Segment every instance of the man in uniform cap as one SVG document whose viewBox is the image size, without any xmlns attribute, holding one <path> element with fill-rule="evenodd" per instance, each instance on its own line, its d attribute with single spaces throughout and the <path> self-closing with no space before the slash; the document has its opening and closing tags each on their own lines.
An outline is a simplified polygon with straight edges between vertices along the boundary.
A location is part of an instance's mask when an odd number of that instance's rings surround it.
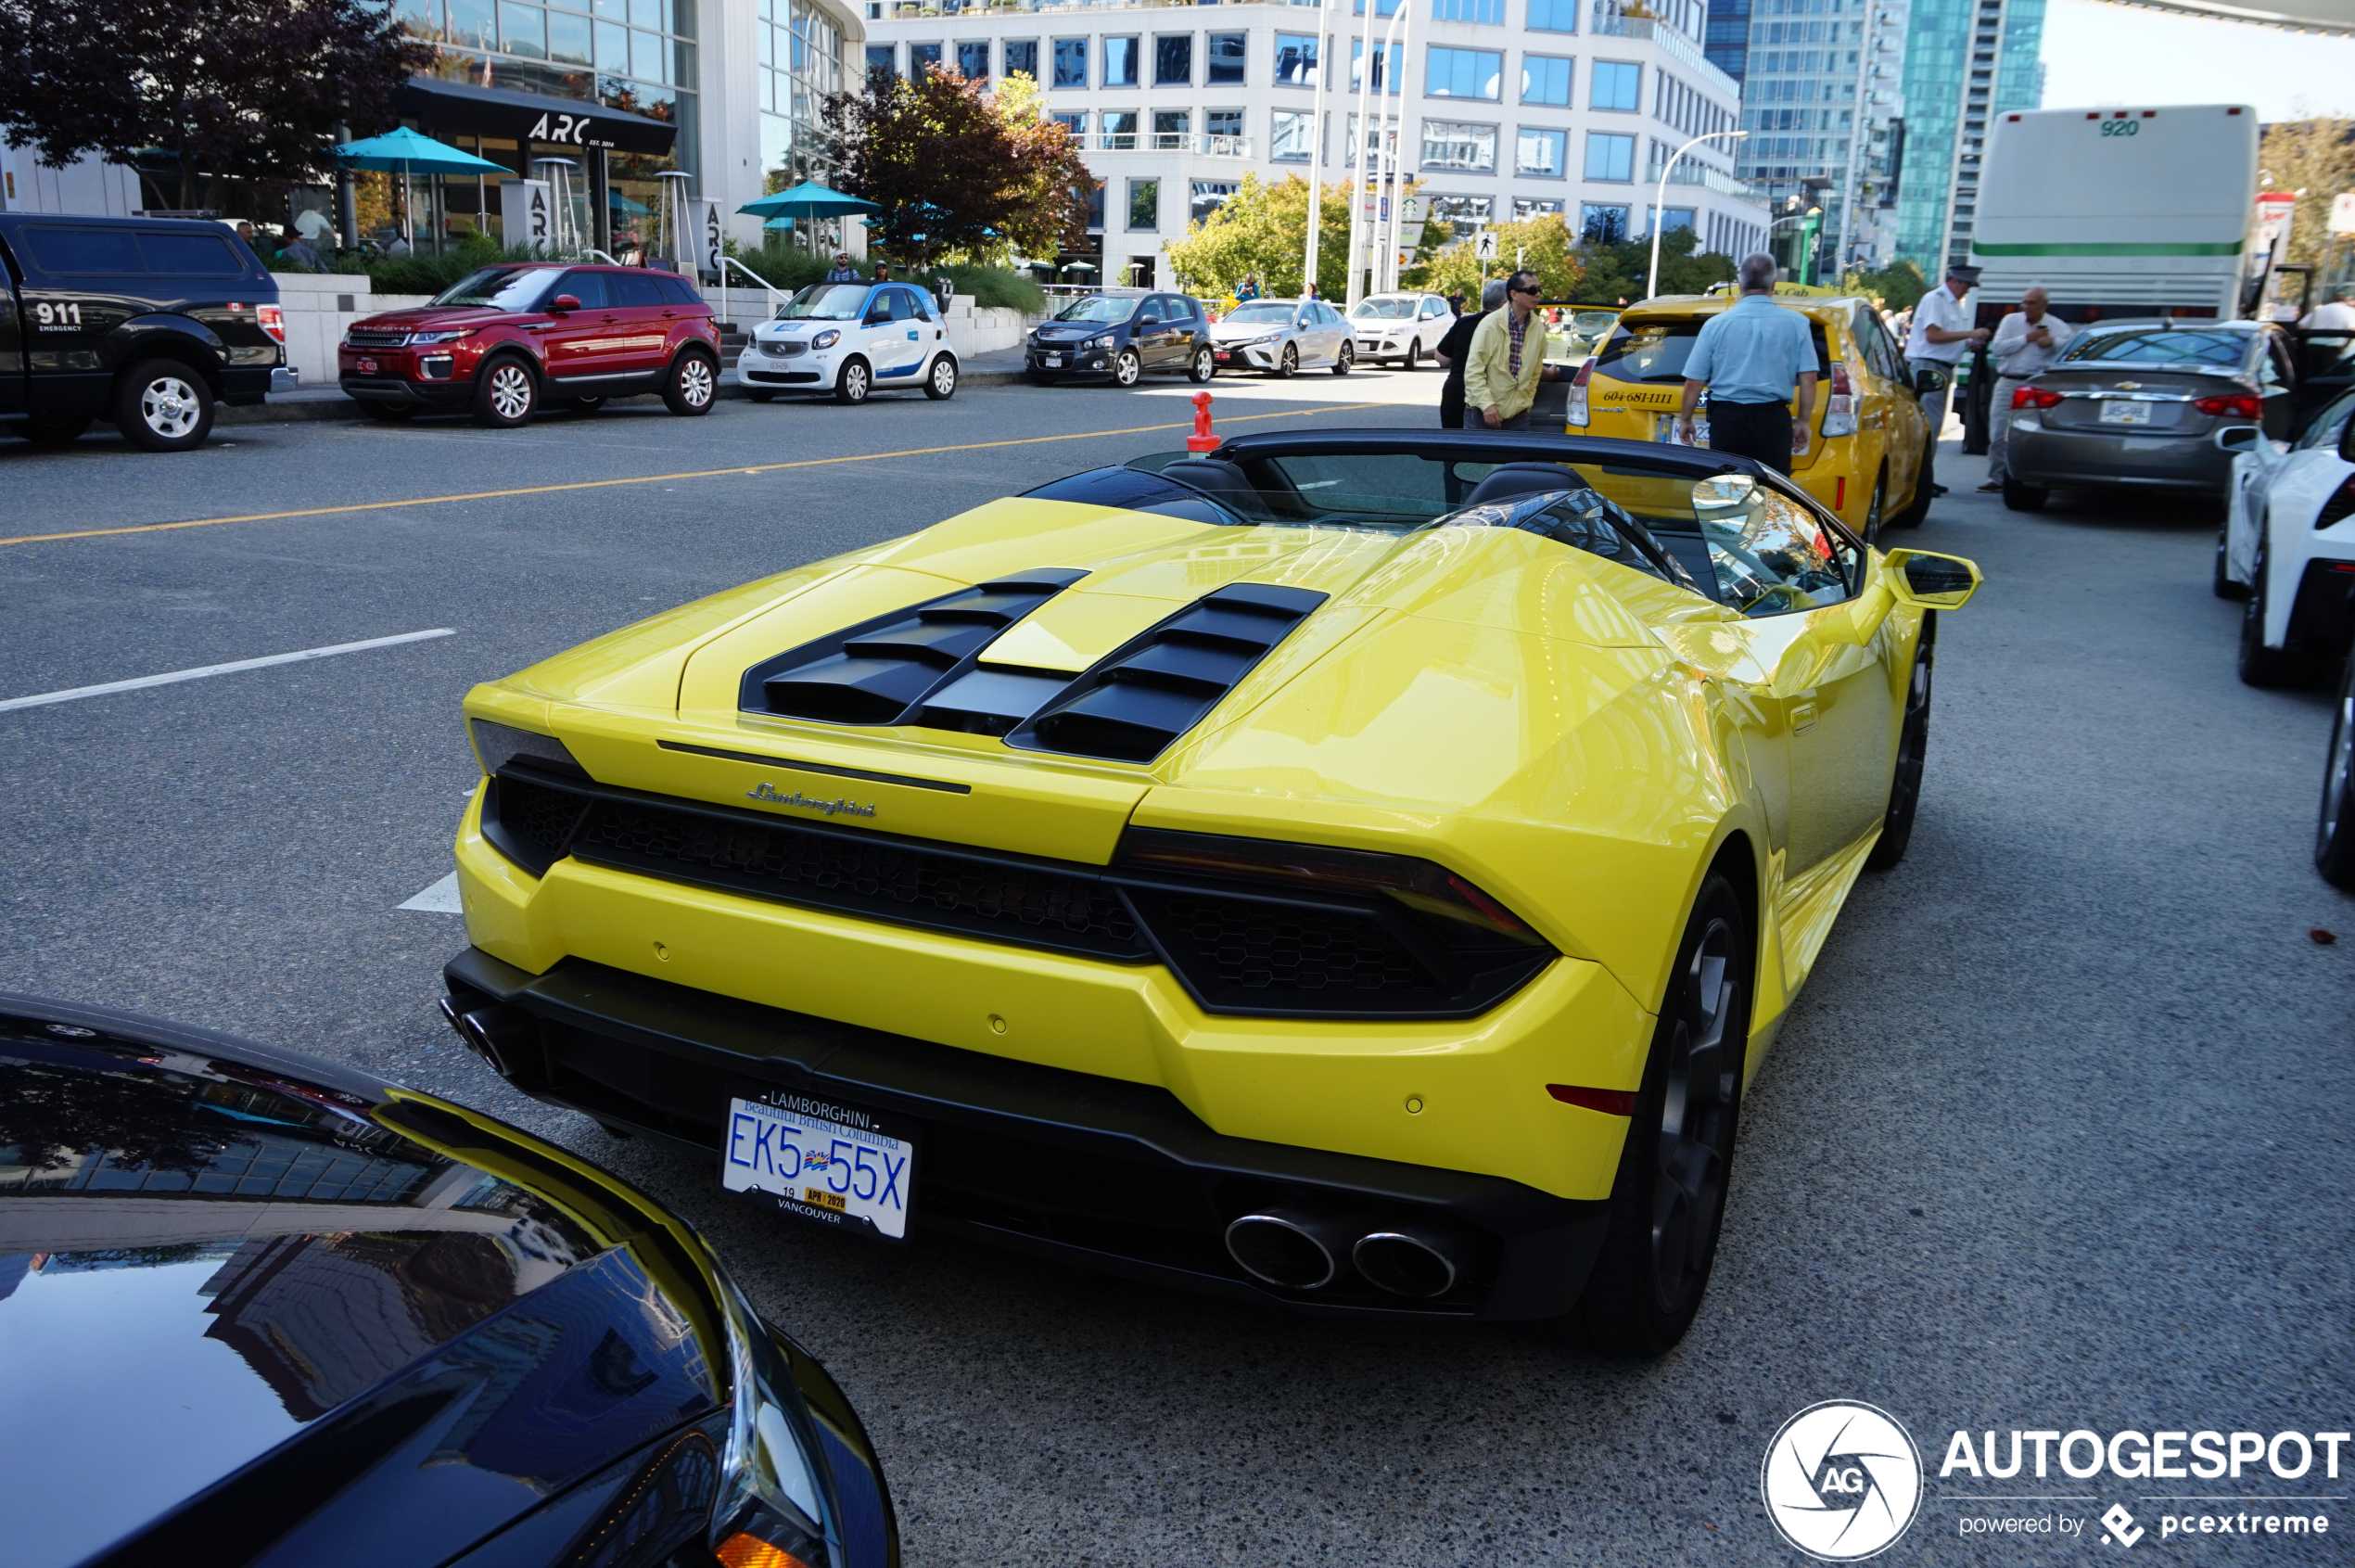
<svg viewBox="0 0 2355 1568">
<path fill-rule="evenodd" d="M 1975 325 L 1965 300 L 1979 281 L 1979 269 L 1958 263 L 1949 266 L 1943 287 L 1923 297 L 1915 308 L 1906 355 L 1908 366 L 1917 378 L 1923 369 L 1937 369 L 1951 383 L 1963 354 L 1971 345 L 1987 342 L 1991 333 Z M 1920 482 L 1930 485 L 1931 495 L 1945 493 L 1933 480 L 1935 452 L 1947 408 L 1948 393 L 1943 389 L 1922 397 L 1921 404 L 1930 422 L 1929 449 L 1925 457 Z"/>
</svg>

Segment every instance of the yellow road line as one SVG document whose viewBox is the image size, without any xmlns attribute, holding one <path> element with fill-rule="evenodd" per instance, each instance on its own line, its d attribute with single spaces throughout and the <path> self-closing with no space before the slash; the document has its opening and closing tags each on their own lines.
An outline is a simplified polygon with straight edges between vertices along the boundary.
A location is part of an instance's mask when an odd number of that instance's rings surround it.
<svg viewBox="0 0 2355 1568">
<path fill-rule="evenodd" d="M 1192 428 L 1191 419 L 1177 423 L 880 453 L 851 454 L 771 464 L 387 501 L 0 539 L 2 546 L 361 512 L 766 472 L 834 464 L 878 461 L 1031 444 Z M 1391 405 L 1363 403 L 1228 417 L 1225 424 L 1362 410 Z"/>
</svg>

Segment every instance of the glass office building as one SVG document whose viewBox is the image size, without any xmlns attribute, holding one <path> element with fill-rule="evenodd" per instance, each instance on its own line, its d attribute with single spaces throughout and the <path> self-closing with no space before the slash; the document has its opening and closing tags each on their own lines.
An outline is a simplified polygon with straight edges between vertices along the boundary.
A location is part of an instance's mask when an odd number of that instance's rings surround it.
<svg viewBox="0 0 2355 1568">
<path fill-rule="evenodd" d="M 1935 282 L 1949 261 L 1968 261 L 1981 159 L 1991 117 L 2001 112 L 2041 108 L 2043 76 L 2039 57 L 2045 0 L 1912 0 L 1911 35 L 1904 66 L 1904 169 L 1897 200 L 1895 254 L 1914 261 Z"/>
</svg>

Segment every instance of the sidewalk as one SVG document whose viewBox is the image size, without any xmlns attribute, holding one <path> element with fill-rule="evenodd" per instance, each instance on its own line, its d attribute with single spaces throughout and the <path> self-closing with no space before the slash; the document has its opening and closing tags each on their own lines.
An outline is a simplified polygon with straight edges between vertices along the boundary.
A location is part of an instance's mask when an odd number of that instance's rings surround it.
<svg viewBox="0 0 2355 1568">
<path fill-rule="evenodd" d="M 337 387 L 306 387 L 295 392 L 273 395 L 264 405 L 247 407 L 220 406 L 216 414 L 216 427 L 365 418 L 364 411 Z M 1017 348 L 977 356 L 960 362 L 960 389 L 1019 384 L 1024 381 L 1024 350 Z M 746 389 L 724 377 L 719 392 L 722 400 L 744 400 Z M 659 401 L 655 393 L 611 400 L 617 406 L 643 406 Z"/>
</svg>

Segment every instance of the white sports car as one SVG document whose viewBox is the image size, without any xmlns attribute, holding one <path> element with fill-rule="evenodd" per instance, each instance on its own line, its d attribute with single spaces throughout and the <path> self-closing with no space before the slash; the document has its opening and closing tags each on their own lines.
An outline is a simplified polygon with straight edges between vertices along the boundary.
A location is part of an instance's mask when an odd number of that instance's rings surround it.
<svg viewBox="0 0 2355 1568">
<path fill-rule="evenodd" d="M 2247 601 L 2239 650 L 2239 675 L 2252 686 L 2309 684 L 2333 672 L 2355 631 L 2355 453 L 2349 453 L 2350 414 L 2355 414 L 2355 390 L 2325 405 L 2292 443 L 2261 440 L 2234 459 L 2225 525 L 2217 547 L 2213 587 L 2220 597 Z"/>
</svg>

